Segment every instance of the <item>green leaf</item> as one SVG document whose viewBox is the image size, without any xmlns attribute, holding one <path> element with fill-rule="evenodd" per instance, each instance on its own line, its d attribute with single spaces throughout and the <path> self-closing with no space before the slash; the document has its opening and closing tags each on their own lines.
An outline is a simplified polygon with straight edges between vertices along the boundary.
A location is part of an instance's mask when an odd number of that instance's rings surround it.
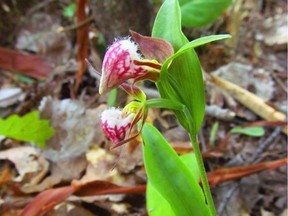
<svg viewBox="0 0 288 216">
<path fill-rule="evenodd" d="M 253 137 L 260 137 L 264 135 L 265 134 L 265 130 L 261 127 L 236 127 L 234 128 L 230 131 L 230 132 L 234 134 L 236 133 L 241 134 L 242 134 Z"/>
<path fill-rule="evenodd" d="M 214 35 L 202 37 L 189 42 L 180 48 L 176 53 L 171 56 L 164 62 L 161 70 L 163 71 L 162 74 L 167 72 L 167 69 L 170 63 L 177 57 L 183 54 L 188 51 L 193 49 L 199 46 L 201 46 L 205 44 L 219 40 L 230 38 L 231 38 L 231 35 L 227 34 L 222 34 L 218 35 Z"/>
<path fill-rule="evenodd" d="M 162 98 L 165 98 L 178 101 L 186 106 L 194 122 L 188 122 L 183 112 L 175 111 L 174 112 L 177 118 L 184 128 L 196 134 L 202 124 L 205 108 L 204 85 L 200 63 L 194 50 L 193 49 L 186 52 L 174 60 L 171 65 L 170 64 L 167 74 L 165 70 L 161 70 L 161 80 L 156 84 Z M 181 11 L 177 0 L 166 0 L 161 7 L 156 17 L 152 32 L 152 36 L 164 39 L 170 42 L 176 52 L 183 46 L 188 43 L 188 39 L 184 35 L 181 30 Z"/>
<path fill-rule="evenodd" d="M 149 182 L 170 205 L 175 215 L 187 216 L 193 215 L 202 216 L 210 215 L 210 212 L 207 205 L 206 206 L 204 195 L 198 182 L 185 164 L 181 161 L 179 157 L 155 127 L 149 124 L 145 124 L 142 132 L 142 136 L 144 143 L 144 162 Z"/>
<path fill-rule="evenodd" d="M 116 106 L 116 102 L 118 91 L 118 90 L 116 87 L 114 90 L 113 88 L 110 92 L 108 97 L 107 104 L 109 107 L 114 107 Z"/>
<path fill-rule="evenodd" d="M 170 205 L 166 199 L 153 187 L 149 181 L 148 180 L 146 193 L 147 201 L 147 208 L 149 215 L 150 216 L 159 216 L 163 215 L 168 216 L 175 216 L 175 214 L 172 210 Z M 190 153 L 180 156 L 181 161 L 184 163 L 194 177 L 195 181 L 199 182 L 200 180 L 200 171 L 199 171 L 195 155 L 194 153 Z"/>
<path fill-rule="evenodd" d="M 212 146 L 213 146 L 214 143 L 216 138 L 216 134 L 219 126 L 219 123 L 217 122 L 215 122 L 212 127 L 210 134 L 209 141 L 209 145 Z"/>
<path fill-rule="evenodd" d="M 175 52 L 183 46 L 183 44 L 187 43 L 188 41 L 184 35 L 181 30 L 181 13 L 178 1 L 176 0 L 166 0 L 162 5 L 159 10 L 155 19 L 152 31 L 152 37 L 161 38 L 166 40 L 171 43 L 173 47 Z"/>
<path fill-rule="evenodd" d="M 176 216 L 167 200 L 152 186 L 150 182 L 148 182 L 147 185 L 146 193 L 147 201 L 147 209 L 149 216 L 159 216 L 163 215 L 168 216 Z"/>
<path fill-rule="evenodd" d="M 154 98 L 146 101 L 146 104 L 147 108 L 164 108 L 173 110 L 177 110 L 179 111 L 183 110 L 185 106 L 182 104 L 176 101 L 172 101 L 168 99 L 158 98 Z"/>
<path fill-rule="evenodd" d="M 188 27 L 200 27 L 208 24 L 212 22 L 218 18 L 230 4 L 231 4 L 232 0 L 179 0 L 180 5 L 182 14 L 182 25 Z"/>
<path fill-rule="evenodd" d="M 63 13 L 64 16 L 70 18 L 74 16 L 76 11 L 76 5 L 77 4 L 74 3 L 70 4 L 64 8 Z"/>
<path fill-rule="evenodd" d="M 182 161 L 187 167 L 190 171 L 194 177 L 195 181 L 199 182 L 201 178 L 200 177 L 200 173 L 197 163 L 196 157 L 194 153 L 190 153 L 180 156 L 180 158 Z"/>
<path fill-rule="evenodd" d="M 45 147 L 46 143 L 44 142 L 47 140 L 54 134 L 54 130 L 49 125 L 49 121 L 47 120 L 39 119 L 39 115 L 38 111 L 34 111 L 29 113 L 22 117 L 19 116 L 14 114 L 10 116 L 6 119 L 0 119 L 0 135 L 1 135 L 18 140 L 22 141 L 33 142 L 37 144 L 42 147 Z"/>
<path fill-rule="evenodd" d="M 161 80 L 156 84 L 162 98 L 170 99 L 172 101 L 177 101 L 185 105 L 193 121 L 188 123 L 187 116 L 182 112 L 174 110 L 175 115 L 181 124 L 186 130 L 191 131 L 196 135 L 200 128 L 204 117 L 205 109 L 205 104 L 204 85 L 200 63 L 197 55 L 194 50 L 195 47 L 214 41 L 230 37 L 229 35 L 221 35 L 209 36 L 201 38 L 188 42 L 188 40 L 181 31 L 181 11 L 177 0 L 166 0 L 160 9 L 156 17 L 153 28 L 152 36 L 164 39 L 171 43 L 176 53 L 167 59 L 164 63 L 161 69 Z"/>
</svg>

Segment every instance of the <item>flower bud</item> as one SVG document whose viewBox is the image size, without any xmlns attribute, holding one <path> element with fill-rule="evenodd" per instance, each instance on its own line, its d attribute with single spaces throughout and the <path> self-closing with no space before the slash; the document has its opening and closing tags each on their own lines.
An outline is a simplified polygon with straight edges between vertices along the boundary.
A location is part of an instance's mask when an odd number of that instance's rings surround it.
<svg viewBox="0 0 288 216">
<path fill-rule="evenodd" d="M 101 78 L 99 92 L 100 94 L 104 92 L 112 89 L 120 85 L 129 79 L 139 77 L 147 73 L 145 66 L 137 65 L 133 61 L 140 61 L 141 57 L 139 53 L 137 53 L 138 48 L 136 44 L 129 39 L 120 39 L 122 40 L 115 41 L 108 49 L 106 53 L 103 61 Z"/>
<path fill-rule="evenodd" d="M 114 143 L 116 144 L 125 139 L 127 131 L 129 131 L 131 126 L 131 122 L 132 122 L 135 115 L 134 113 L 130 113 L 129 115 L 125 116 L 123 116 L 122 111 L 118 109 L 113 108 L 105 110 L 101 113 L 100 122 L 104 132 L 109 139 Z"/>
</svg>

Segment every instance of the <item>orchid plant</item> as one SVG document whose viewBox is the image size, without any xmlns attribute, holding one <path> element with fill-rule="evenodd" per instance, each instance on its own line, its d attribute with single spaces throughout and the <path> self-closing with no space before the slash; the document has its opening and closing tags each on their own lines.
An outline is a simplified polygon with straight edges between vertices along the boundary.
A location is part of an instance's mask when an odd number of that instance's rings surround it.
<svg viewBox="0 0 288 216">
<path fill-rule="evenodd" d="M 99 92 L 101 94 L 118 87 L 123 89 L 135 99 L 125 106 L 122 110 L 114 108 L 108 109 L 101 114 L 101 124 L 106 135 L 114 143 L 113 148 L 125 144 L 141 134 L 144 144 L 143 150 L 144 154 L 144 162 L 148 178 L 147 199 L 148 211 L 150 215 L 217 215 L 215 210 L 200 150 L 197 141 L 197 134 L 203 120 L 205 108 L 204 83 L 200 64 L 194 48 L 213 41 L 229 38 L 229 35 L 216 35 L 204 37 L 189 42 L 181 30 L 181 15 L 178 0 L 166 0 L 161 7 L 156 17 L 152 32 L 152 37 L 143 36 L 131 30 L 131 37 L 116 40 L 108 49 L 103 60 Z M 149 108 L 155 107 L 172 109 L 180 123 L 189 133 L 193 147 L 194 154 L 187 157 L 179 157 L 155 127 L 145 122 Z M 149 80 L 155 83 L 162 98 L 147 99 L 145 93 L 137 86 L 137 82 L 143 80 Z M 92 66 L 88 63 L 89 69 L 95 71 Z M 131 131 L 138 130 L 136 135 Z"/>
</svg>

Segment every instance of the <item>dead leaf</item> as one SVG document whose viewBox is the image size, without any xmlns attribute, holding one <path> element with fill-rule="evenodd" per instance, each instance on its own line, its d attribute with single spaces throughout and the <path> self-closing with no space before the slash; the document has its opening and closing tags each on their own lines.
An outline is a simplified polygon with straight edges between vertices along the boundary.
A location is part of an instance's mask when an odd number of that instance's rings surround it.
<svg viewBox="0 0 288 216">
<path fill-rule="evenodd" d="M 50 189 L 42 192 L 35 197 L 25 208 L 20 216 L 41 216 L 50 211 L 53 207 L 67 199 L 71 195 L 73 194 L 77 196 L 91 196 L 107 194 L 124 194 L 141 192 L 145 191 L 146 186 L 139 186 L 123 187 L 109 182 L 103 181 L 96 181 L 84 183 L 75 181 L 69 186 L 54 189 Z"/>
<path fill-rule="evenodd" d="M 71 186 L 68 186 L 64 187 L 55 189 L 51 189 L 44 191 L 36 196 L 34 200 L 27 205 L 21 214 L 21 216 L 41 216 L 48 212 L 48 211 L 61 202 L 63 202 L 68 197 L 75 192 L 75 188 Z"/>
<path fill-rule="evenodd" d="M 65 64 L 69 60 L 72 47 L 70 40 L 65 32 L 59 32 L 58 30 L 61 26 L 61 21 L 58 17 L 51 14 L 46 13 L 42 12 L 34 13 L 29 17 L 27 17 L 21 27 L 17 36 L 16 47 L 19 50 L 24 50 L 36 53 L 39 55 L 43 56 L 54 66 Z"/>
<path fill-rule="evenodd" d="M 12 162 L 15 166 L 19 174 L 14 180 L 15 181 L 22 181 L 23 177 L 27 174 L 30 173 L 34 173 L 40 171 L 41 171 L 42 167 L 38 160 L 39 156 L 39 155 L 37 151 L 34 147 L 25 146 L 27 147 L 17 147 L 2 151 L 0 151 L 0 160 L 8 160 Z"/>
<path fill-rule="evenodd" d="M 59 161 L 68 160 L 83 155 L 89 148 L 94 143 L 100 144 L 104 139 L 104 135 L 101 128 L 99 119 L 100 114 L 107 106 L 100 106 L 95 109 L 86 109 L 84 103 L 80 101 L 67 99 L 61 101 L 48 97 L 44 97 L 39 108 L 41 117 L 50 120 L 52 126 L 55 130 L 55 134 L 47 143 L 48 148 L 43 151 L 44 156 L 49 159 L 56 162 Z"/>
<path fill-rule="evenodd" d="M 79 180 L 83 183 L 86 182 L 90 182 L 94 180 L 108 180 L 113 181 L 114 177 L 116 179 L 120 178 L 120 176 L 117 170 L 118 169 L 113 169 L 115 165 L 116 157 L 105 149 L 95 147 L 86 153 L 86 158 L 88 162 L 89 163 L 84 176 Z"/>
<path fill-rule="evenodd" d="M 1 166 L 0 175 L 0 186 L 6 185 L 12 178 L 13 177 L 13 173 L 12 171 L 6 163 L 2 168 Z M 1 198 L 0 200 L 0 206 L 1 204 Z"/>
<path fill-rule="evenodd" d="M 25 95 L 22 90 L 21 88 L 3 88 L 5 89 L 0 89 L 0 107 L 7 107 L 16 103 L 24 99 Z"/>
<path fill-rule="evenodd" d="M 37 176 L 32 179 L 32 180 L 25 184 L 21 187 L 21 191 L 27 193 L 31 193 L 40 192 L 52 187 L 53 186 L 58 184 L 62 182 L 69 182 L 74 179 L 79 179 L 81 176 L 87 165 L 87 164 L 86 160 L 84 156 L 81 157 L 73 158 L 73 160 L 64 160 L 55 162 L 51 162 L 49 172 L 50 170 L 50 175 L 43 179 L 43 175 L 38 177 L 38 179 L 43 180 L 41 181 L 37 181 L 37 177 Z M 48 168 L 46 172 L 45 174 L 47 174 L 48 170 Z"/>
<path fill-rule="evenodd" d="M 37 79 L 43 79 L 47 77 L 52 71 L 52 65 L 49 63 L 43 58 L 39 56 L 29 54 L 21 53 L 17 51 L 5 48 L 0 48 L 0 68 L 1 68 L 14 72 L 22 73 L 28 76 L 30 76 Z"/>
<path fill-rule="evenodd" d="M 287 14 L 283 13 L 284 14 L 278 14 L 273 17 L 270 17 L 266 19 L 263 23 L 263 28 L 261 32 L 256 35 L 256 39 L 261 40 L 263 40 L 267 45 L 272 46 L 278 45 L 287 46 L 288 40 L 288 31 Z"/>
<path fill-rule="evenodd" d="M 264 162 L 256 164 L 243 166 L 228 168 L 221 168 L 208 173 L 207 174 L 208 180 L 210 185 L 212 186 L 218 184 L 222 182 L 240 178 L 246 176 L 265 170 L 271 170 L 284 165 L 288 163 L 288 158 L 283 158 L 285 159 L 275 160 L 277 161 Z"/>
<path fill-rule="evenodd" d="M 269 121 L 281 121 L 285 122 L 286 118 L 285 114 L 282 113 L 269 106 L 260 98 L 248 91 L 226 80 L 220 78 L 214 75 L 211 75 L 212 81 L 215 85 L 225 91 L 226 91 L 234 97 L 245 106 L 263 118 Z M 282 130 L 287 134 L 287 127 L 286 127 Z"/>
<path fill-rule="evenodd" d="M 140 136 L 138 136 L 132 140 L 128 143 L 118 148 L 112 150 L 118 155 L 118 161 L 116 161 L 116 166 L 117 170 L 121 173 L 127 174 L 134 171 L 137 166 L 141 167 L 142 165 L 143 167 L 143 157 L 142 144 L 142 140 Z M 138 134 L 138 131 L 131 131 L 131 136 Z"/>
<path fill-rule="evenodd" d="M 57 205 L 55 206 L 53 210 L 49 211 L 50 212 L 46 215 L 49 216 L 96 216 L 96 215 L 92 213 L 88 210 L 76 203 L 68 202 L 64 202 Z"/>
<path fill-rule="evenodd" d="M 268 72 L 261 68 L 253 68 L 251 65 L 243 64 L 236 62 L 233 62 L 221 67 L 212 73 L 214 75 L 221 78 L 231 82 L 247 90 L 252 89 L 253 93 L 264 100 L 269 100 L 273 98 L 274 90 L 274 82 L 269 72 Z"/>
<path fill-rule="evenodd" d="M 273 212 L 267 211 L 263 208 L 261 208 L 261 216 L 275 216 L 275 214 Z"/>
<path fill-rule="evenodd" d="M 281 216 L 287 216 L 288 214 L 288 209 L 287 208 L 282 212 Z"/>
<path fill-rule="evenodd" d="M 85 60 L 88 57 L 89 39 L 88 35 L 89 31 L 89 27 L 88 23 L 85 24 L 77 28 L 77 39 L 76 43 L 78 48 L 77 52 L 78 70 L 76 76 L 76 82 L 75 89 L 76 93 L 79 86 L 81 83 L 82 76 L 86 69 L 87 68 Z M 83 22 L 87 19 L 86 10 L 87 4 L 86 0 L 78 0 L 77 3 L 77 10 L 76 14 L 77 20 L 77 24 L 79 24 Z"/>
</svg>

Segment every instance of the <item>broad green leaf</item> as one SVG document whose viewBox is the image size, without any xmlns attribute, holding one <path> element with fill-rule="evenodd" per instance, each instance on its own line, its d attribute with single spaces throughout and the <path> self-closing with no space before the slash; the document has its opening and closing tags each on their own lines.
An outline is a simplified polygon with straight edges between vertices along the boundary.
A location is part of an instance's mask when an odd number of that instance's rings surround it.
<svg viewBox="0 0 288 216">
<path fill-rule="evenodd" d="M 190 171 L 194 177 L 195 181 L 199 182 L 201 178 L 200 176 L 200 172 L 198 167 L 196 158 L 194 153 L 190 153 L 180 156 L 180 158 L 182 161 L 187 167 Z"/>
<path fill-rule="evenodd" d="M 176 216 L 167 200 L 161 196 L 161 195 L 148 181 L 147 185 L 146 194 L 147 209 L 149 216 L 172 216 Z"/>
<path fill-rule="evenodd" d="M 144 143 L 144 162 L 148 178 L 148 180 L 151 184 L 170 205 L 175 215 L 187 216 L 194 215 L 200 216 L 203 215 L 210 215 L 210 212 L 205 202 L 204 195 L 198 181 L 196 181 L 192 173 L 182 161 L 169 144 L 155 127 L 149 124 L 145 124 L 142 132 L 142 136 Z"/>
<path fill-rule="evenodd" d="M 162 67 L 163 73 L 167 73 L 167 69 L 172 60 L 173 60 L 177 57 L 183 54 L 189 50 L 193 49 L 199 46 L 201 46 L 205 44 L 219 40 L 230 38 L 231 38 L 231 35 L 227 34 L 224 34 L 220 35 L 214 35 L 202 37 L 189 42 L 180 48 L 176 53 L 171 56 L 164 62 Z"/>
<path fill-rule="evenodd" d="M 152 37 L 161 38 L 166 40 L 171 43 L 173 47 L 175 52 L 179 50 L 185 43 L 189 42 L 188 41 L 184 35 L 181 30 L 181 13 L 178 1 L 176 0 L 165 0 L 161 7 L 160 8 L 155 19 L 152 31 Z"/>
<path fill-rule="evenodd" d="M 208 24 L 212 22 L 218 18 L 224 11 L 227 7 L 231 4 L 232 0 L 179 0 L 180 5 L 182 14 L 182 25 L 188 27 L 200 27 Z"/>
<path fill-rule="evenodd" d="M 217 35 L 204 37 L 188 42 L 188 40 L 181 31 L 181 11 L 177 0 L 166 0 L 160 9 L 156 17 L 153 28 L 152 36 L 164 39 L 171 43 L 175 51 L 175 54 L 168 58 L 164 63 L 161 69 L 161 80 L 157 83 L 157 87 L 161 95 L 161 97 L 180 102 L 186 106 L 192 119 L 192 122 L 188 122 L 187 117 L 178 111 L 174 111 L 177 117 L 177 118 L 184 128 L 196 134 L 201 126 L 203 120 L 205 109 L 205 104 L 204 85 L 200 63 L 197 55 L 194 50 L 195 47 L 214 41 L 230 37 L 229 35 Z"/>
<path fill-rule="evenodd" d="M 187 122 L 186 116 L 182 112 L 174 111 L 179 121 L 183 127 L 190 131 L 192 130 L 196 134 L 202 123 L 204 115 L 205 107 L 204 87 L 201 68 L 198 58 L 194 50 L 193 49 L 187 52 L 175 59 L 169 67 L 168 72 L 161 70 L 161 80 L 157 83 L 157 87 L 162 97 L 178 101 L 186 106 L 194 122 Z M 188 39 L 184 35 L 181 30 L 181 14 L 178 1 L 174 0 L 166 0 L 161 7 L 156 17 L 152 32 L 152 37 L 156 37 L 164 39 L 171 43 L 176 53 L 182 46 L 188 43 Z"/>
<path fill-rule="evenodd" d="M 172 101 L 168 99 L 158 98 L 154 98 L 146 101 L 146 104 L 147 108 L 164 108 L 168 109 L 181 111 L 183 110 L 185 106 L 177 101 Z"/>
<path fill-rule="evenodd" d="M 148 180 L 146 193 L 147 201 L 147 208 L 149 215 L 150 216 L 163 216 L 161 215 L 170 216 L 175 216 L 174 212 L 172 210 L 170 205 L 164 197 L 159 194 L 159 192 L 153 187 L 149 181 Z M 195 180 L 199 182 L 200 180 L 200 174 L 197 163 L 196 158 L 194 153 L 191 153 L 180 156 L 181 161 L 183 162 L 190 171 L 194 177 Z"/>
<path fill-rule="evenodd" d="M 237 127 L 233 128 L 230 132 L 232 133 L 236 133 L 243 134 L 249 136 L 256 137 L 260 137 L 264 135 L 265 134 L 265 130 L 261 127 Z"/>
<path fill-rule="evenodd" d="M 39 115 L 38 111 L 34 111 L 29 113 L 22 117 L 19 116 L 14 114 L 10 116 L 6 119 L 0 119 L 0 135 L 22 141 L 33 142 L 37 144 L 42 147 L 46 145 L 45 141 L 49 139 L 54 133 L 54 129 L 49 126 L 49 121 L 47 120 L 39 119 Z"/>
</svg>

